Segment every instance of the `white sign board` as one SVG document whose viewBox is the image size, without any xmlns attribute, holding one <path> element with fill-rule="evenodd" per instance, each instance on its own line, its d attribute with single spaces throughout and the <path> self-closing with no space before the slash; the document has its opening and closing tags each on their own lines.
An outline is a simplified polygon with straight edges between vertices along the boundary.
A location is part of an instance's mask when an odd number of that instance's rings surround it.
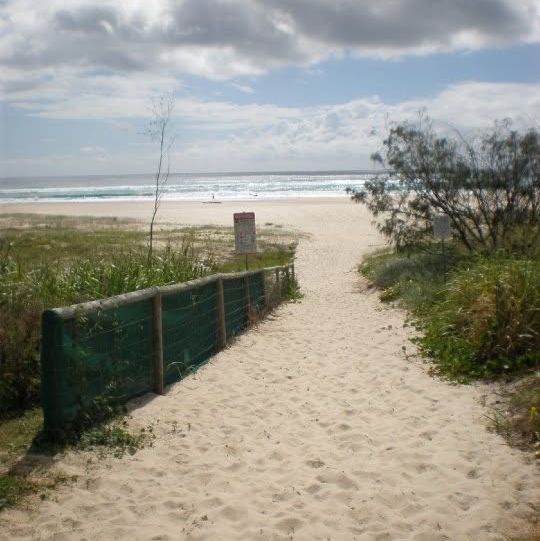
<svg viewBox="0 0 540 541">
<path fill-rule="evenodd" d="M 256 254 L 256 236 L 255 213 L 253 212 L 234 213 L 234 215 L 235 250 L 237 255 L 241 255 Z"/>
<path fill-rule="evenodd" d="M 443 214 L 434 216 L 432 221 L 433 233 L 434 237 L 439 240 L 447 240 L 451 238 L 450 225 L 450 220 L 449 216 Z"/>
</svg>

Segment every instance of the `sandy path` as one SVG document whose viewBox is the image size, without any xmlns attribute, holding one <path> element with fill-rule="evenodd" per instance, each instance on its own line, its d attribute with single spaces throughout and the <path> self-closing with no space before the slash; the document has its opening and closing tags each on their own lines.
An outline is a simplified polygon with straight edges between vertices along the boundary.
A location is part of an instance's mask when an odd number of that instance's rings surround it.
<svg viewBox="0 0 540 541">
<path fill-rule="evenodd" d="M 498 436 L 487 433 L 479 400 L 483 388 L 452 386 L 429 377 L 420 363 L 405 360 L 401 346 L 407 345 L 402 312 L 381 307 L 375 294 L 363 292 L 355 268 L 361 254 L 380 242 L 363 210 L 344 201 L 299 203 L 285 202 L 244 205 L 257 211 L 258 221 L 289 224 L 313 234 L 299 245 L 297 269 L 305 296 L 303 303 L 284 306 L 255 330 L 250 331 L 200 371 L 134 411 L 134 424 L 142 426 L 158 418 L 155 445 L 120 460 L 110 459 L 87 465 L 88 454 L 69 454 L 60 460 L 57 467 L 80 478 L 74 485 L 61 488 L 52 499 L 0 515 L 0 539 L 177 540 L 284 540 L 503 540 L 523 530 L 540 499 L 538 470 L 519 451 L 509 449 Z M 192 205 L 166 205 L 162 216 L 190 223 L 229 223 L 234 204 L 210 208 Z M 136 215 L 142 207 L 134 205 L 112 207 L 89 205 L 86 214 Z"/>
</svg>

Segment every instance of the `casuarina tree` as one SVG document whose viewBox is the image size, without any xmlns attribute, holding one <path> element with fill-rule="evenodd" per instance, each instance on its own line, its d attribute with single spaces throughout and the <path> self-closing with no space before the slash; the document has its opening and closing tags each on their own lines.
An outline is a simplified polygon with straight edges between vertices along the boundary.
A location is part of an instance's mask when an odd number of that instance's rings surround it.
<svg viewBox="0 0 540 541">
<path fill-rule="evenodd" d="M 444 136 L 437 133 L 431 121 L 421 116 L 419 122 L 398 124 L 391 128 L 383 142 L 383 151 L 371 156 L 386 172 L 365 183 L 363 190 L 349 190 L 354 201 L 364 203 L 377 219 L 378 228 L 399 249 L 421 244 L 430 239 L 432 219 L 437 213 L 449 216 L 453 236 L 470 251 L 491 252 L 499 248 L 525 249 L 539 242 L 540 232 L 540 133 L 536 128 L 521 132 L 513 130 L 509 122 L 499 122 L 474 140 L 468 140 L 456 131 Z"/>
</svg>

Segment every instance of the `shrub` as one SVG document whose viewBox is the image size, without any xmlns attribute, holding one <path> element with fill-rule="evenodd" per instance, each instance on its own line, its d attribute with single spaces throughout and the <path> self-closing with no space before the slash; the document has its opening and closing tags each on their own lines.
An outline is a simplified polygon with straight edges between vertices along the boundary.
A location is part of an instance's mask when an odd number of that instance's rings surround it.
<svg viewBox="0 0 540 541">
<path fill-rule="evenodd" d="M 380 296 L 381 300 L 386 302 L 399 299 L 406 308 L 413 309 L 420 305 L 429 304 L 436 301 L 444 284 L 444 276 L 445 266 L 440 253 L 422 250 L 406 253 L 397 253 L 387 249 L 375 253 L 366 258 L 360 268 L 361 273 L 371 280 L 376 287 L 382 290 Z M 462 258 L 451 245 L 448 254 L 448 265 L 455 266 Z"/>
<path fill-rule="evenodd" d="M 513 372 L 540 363 L 540 261 L 500 258 L 488 259 L 482 258 L 469 267 L 454 272 L 440 303 L 427 305 L 418 309 L 420 327 L 424 335 L 417 340 L 423 352 L 433 357 L 441 372 L 453 377 L 462 378 L 472 376 L 481 377 Z"/>
</svg>

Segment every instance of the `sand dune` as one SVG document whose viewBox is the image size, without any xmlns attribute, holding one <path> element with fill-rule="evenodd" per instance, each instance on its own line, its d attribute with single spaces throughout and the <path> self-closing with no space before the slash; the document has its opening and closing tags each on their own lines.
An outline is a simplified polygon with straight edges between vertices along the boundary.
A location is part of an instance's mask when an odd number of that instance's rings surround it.
<svg viewBox="0 0 540 541">
<path fill-rule="evenodd" d="M 299 243 L 297 271 L 306 298 L 299 304 L 287 304 L 216 357 L 195 375 L 169 388 L 167 395 L 133 404 L 133 424 L 140 427 L 155 421 L 157 438 L 153 446 L 121 459 L 97 460 L 91 453 L 69 453 L 58 460 L 56 467 L 79 480 L 61 488 L 46 502 L 31 501 L 29 507 L 0 514 L 0 539 L 79 540 L 426 540 L 508 540 L 525 531 L 540 501 L 540 479 L 536 465 L 486 429 L 480 400 L 486 386 L 453 386 L 429 377 L 422 362 L 405 358 L 402 345 L 412 352 L 402 312 L 381 306 L 375 293 L 366 291 L 355 269 L 362 255 L 381 242 L 363 209 L 344 200 L 208 205 L 165 203 L 160 216 L 183 223 L 230 223 L 233 210 L 256 210 L 258 223 L 271 222 L 292 226 L 312 235 Z M 148 208 L 142 204 L 88 205 L 36 205 L 29 210 L 100 215 L 136 216 Z"/>
</svg>

